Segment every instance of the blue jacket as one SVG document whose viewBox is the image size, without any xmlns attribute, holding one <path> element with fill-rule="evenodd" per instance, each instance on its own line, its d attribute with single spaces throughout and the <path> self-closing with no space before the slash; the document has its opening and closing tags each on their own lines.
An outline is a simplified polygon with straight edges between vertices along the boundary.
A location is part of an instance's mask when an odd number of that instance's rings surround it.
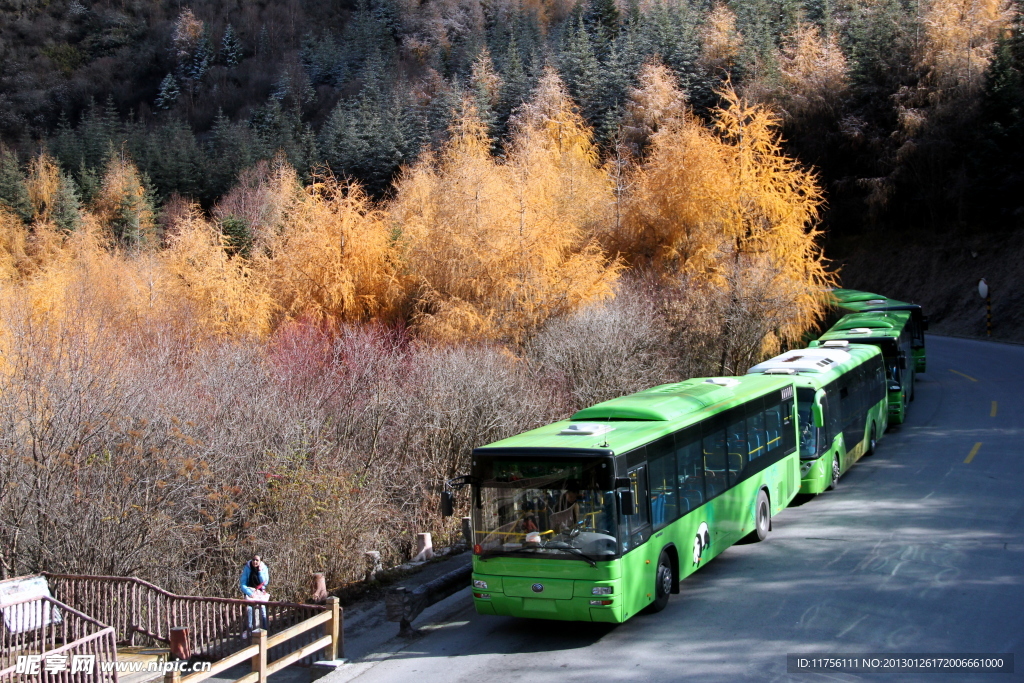
<svg viewBox="0 0 1024 683">
<path fill-rule="evenodd" d="M 251 597 L 256 589 L 249 585 L 252 570 L 251 564 L 248 560 L 244 565 L 240 578 L 239 585 L 241 592 L 247 597 Z M 258 573 L 259 583 L 264 584 L 264 590 L 269 583 L 269 570 L 267 564 L 261 562 L 261 566 Z"/>
</svg>

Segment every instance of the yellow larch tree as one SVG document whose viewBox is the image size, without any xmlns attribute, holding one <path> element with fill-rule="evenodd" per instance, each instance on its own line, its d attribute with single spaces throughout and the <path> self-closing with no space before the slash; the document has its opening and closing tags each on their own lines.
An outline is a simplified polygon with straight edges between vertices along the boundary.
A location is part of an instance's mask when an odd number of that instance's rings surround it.
<svg viewBox="0 0 1024 683">
<path fill-rule="evenodd" d="M 489 140 L 472 104 L 468 100 L 446 146 L 437 156 L 424 158 L 401 176 L 389 213 L 400 230 L 409 274 L 417 293 L 415 322 L 425 335 L 440 340 L 471 338 L 522 342 L 548 317 L 573 310 L 588 302 L 611 296 L 621 265 L 607 258 L 594 237 L 606 228 L 613 199 L 611 180 L 602 168 L 588 128 L 574 108 L 555 72 L 547 71 L 533 99 L 514 120 L 514 137 L 503 164 L 489 156 Z"/>
<path fill-rule="evenodd" d="M 735 15 L 724 2 L 717 2 L 707 16 L 701 32 L 702 45 L 701 62 L 707 70 L 714 71 L 722 69 L 729 70 L 733 67 L 743 48 L 743 37 L 737 28 Z"/>
<path fill-rule="evenodd" d="M 941 89 L 961 88 L 973 93 L 983 85 L 985 71 L 992 57 L 995 46 L 1001 32 L 1009 28 L 1011 19 L 1009 0 L 931 0 L 926 6 L 922 19 L 925 30 L 925 39 L 921 46 L 920 63 L 932 85 Z"/>
<path fill-rule="evenodd" d="M 363 190 L 355 183 L 345 183 L 325 174 L 304 189 L 298 200 L 287 209 L 280 231 L 267 237 L 265 250 L 255 256 L 255 265 L 268 281 L 276 301 L 287 316 L 295 318 L 306 317 L 324 322 L 359 321 L 392 316 L 401 304 L 403 289 L 399 277 L 395 240 L 385 216 L 373 206 Z"/>
<path fill-rule="evenodd" d="M 639 75 L 638 87 L 630 89 L 620 129 L 620 141 L 628 146 L 631 154 L 638 158 L 647 145 L 651 136 L 659 130 L 663 122 L 680 120 L 685 112 L 685 97 L 678 87 L 677 81 L 671 70 L 661 62 L 653 61 L 644 64 Z"/>
<path fill-rule="evenodd" d="M 30 200 L 33 206 L 37 220 L 49 221 L 60 187 L 61 180 L 59 167 L 54 159 L 43 151 L 29 162 L 27 185 Z"/>
<path fill-rule="evenodd" d="M 168 240 L 168 248 L 160 252 L 158 278 L 162 280 L 159 286 L 163 309 L 168 317 L 186 320 L 203 336 L 265 335 L 269 332 L 275 311 L 274 303 L 262 273 L 254 272 L 246 259 L 229 256 L 225 236 L 205 219 L 199 205 L 189 204 L 175 218 Z"/>
<path fill-rule="evenodd" d="M 789 117 L 796 118 L 835 111 L 849 87 L 848 64 L 835 34 L 822 35 L 820 30 L 815 24 L 800 22 L 792 36 L 787 37 L 779 56 L 780 84 L 782 88 L 776 99 Z"/>
<path fill-rule="evenodd" d="M 154 213 L 151 199 L 137 168 L 124 152 L 111 155 L 102 179 L 101 187 L 93 207 L 97 216 L 119 243 L 126 246 L 138 246 L 152 238 L 155 226 Z"/>
<path fill-rule="evenodd" d="M 725 295 L 722 372 L 743 371 L 742 365 L 795 340 L 819 317 L 824 301 L 823 290 L 834 281 L 821 257 L 816 226 L 822 199 L 815 177 L 783 153 L 778 132 L 779 119 L 764 106 L 747 104 L 728 85 L 720 94 L 725 105 L 715 110 L 712 130 L 690 114 L 664 127 L 653 139 L 648 161 L 637 171 L 635 191 L 628 208 L 627 229 L 637 244 L 636 261 L 647 262 L 670 276 L 681 275 Z"/>
</svg>

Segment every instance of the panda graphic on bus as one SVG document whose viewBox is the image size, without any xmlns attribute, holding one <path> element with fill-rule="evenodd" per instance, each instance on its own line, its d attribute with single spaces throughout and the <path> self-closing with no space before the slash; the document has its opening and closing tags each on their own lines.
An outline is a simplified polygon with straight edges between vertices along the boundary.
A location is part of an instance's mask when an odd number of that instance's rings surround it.
<svg viewBox="0 0 1024 683">
<path fill-rule="evenodd" d="M 710 545 L 710 539 L 709 528 L 707 522 L 702 522 L 699 526 L 694 540 L 693 549 L 693 562 L 695 566 L 701 561 L 703 553 Z"/>
</svg>

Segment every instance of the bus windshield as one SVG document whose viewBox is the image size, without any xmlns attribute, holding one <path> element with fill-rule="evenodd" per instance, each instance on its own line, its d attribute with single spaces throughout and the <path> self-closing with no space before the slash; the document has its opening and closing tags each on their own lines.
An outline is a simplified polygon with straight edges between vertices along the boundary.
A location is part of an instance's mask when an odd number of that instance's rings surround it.
<svg viewBox="0 0 1024 683">
<path fill-rule="evenodd" d="M 611 559 L 617 555 L 618 540 L 614 491 L 598 486 L 602 477 L 596 476 L 595 469 L 610 464 L 579 461 L 547 461 L 504 460 L 495 458 L 488 463 L 489 476 L 480 480 L 478 503 L 474 508 L 474 537 L 480 554 L 527 554 L 553 559 L 578 559 L 589 562 Z"/>
<path fill-rule="evenodd" d="M 812 459 L 817 458 L 819 453 L 818 440 L 820 429 L 813 427 L 812 408 L 815 393 L 813 389 L 805 388 L 797 388 L 798 422 L 800 430 L 800 459 Z"/>
</svg>

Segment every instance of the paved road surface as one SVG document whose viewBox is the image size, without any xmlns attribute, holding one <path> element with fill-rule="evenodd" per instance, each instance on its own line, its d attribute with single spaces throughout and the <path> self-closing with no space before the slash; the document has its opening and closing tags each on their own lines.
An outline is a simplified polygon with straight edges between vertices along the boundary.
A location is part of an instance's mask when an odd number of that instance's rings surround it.
<svg viewBox="0 0 1024 683">
<path fill-rule="evenodd" d="M 465 594 L 452 603 L 446 617 L 428 627 L 420 638 L 391 645 L 389 653 L 363 656 L 324 683 L 458 682 L 679 681 L 1024 680 L 1024 406 L 1024 347 L 930 336 L 928 373 L 920 376 L 908 423 L 887 433 L 874 456 L 864 459 L 841 479 L 839 488 L 784 511 L 774 519 L 774 530 L 765 543 L 733 547 L 685 581 L 664 612 L 613 626 L 524 620 L 476 615 Z M 1016 674 L 787 674 L 786 653 L 1017 653 Z"/>
</svg>

